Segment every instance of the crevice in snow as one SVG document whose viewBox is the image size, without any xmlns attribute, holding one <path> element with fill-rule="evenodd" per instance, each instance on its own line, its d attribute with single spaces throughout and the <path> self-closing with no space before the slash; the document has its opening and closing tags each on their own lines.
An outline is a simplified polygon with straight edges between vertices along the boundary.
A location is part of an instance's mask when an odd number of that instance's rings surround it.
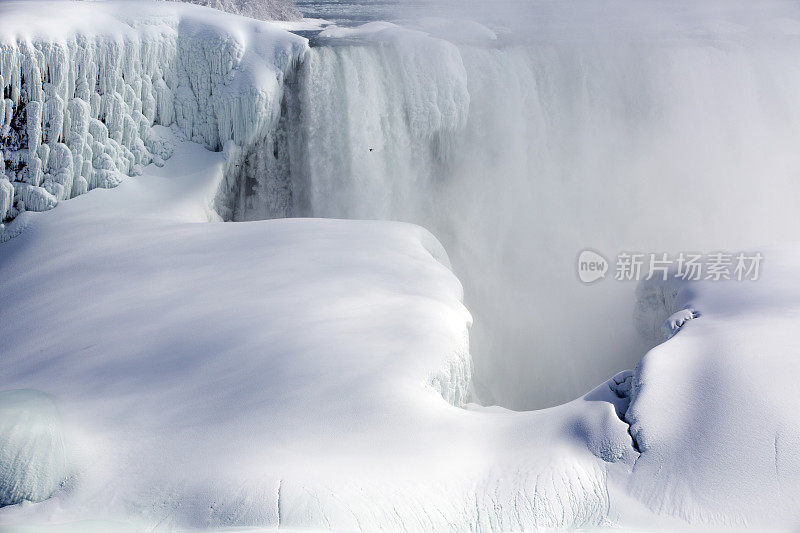
<svg viewBox="0 0 800 533">
<path fill-rule="evenodd" d="M 276 498 L 277 525 L 277 528 L 280 529 L 281 525 L 281 494 L 283 479 L 280 479 L 278 482 Z"/>
<path fill-rule="evenodd" d="M 629 370 L 625 370 L 612 377 L 608 382 L 608 386 L 615 395 L 622 402 L 615 404 L 615 410 L 619 418 L 624 421 L 624 415 L 630 402 L 630 398 L 633 376 L 633 371 Z"/>
<path fill-rule="evenodd" d="M 631 444 L 633 448 L 637 453 L 641 453 L 641 449 L 637 440 L 631 431 L 631 423 L 626 419 L 626 414 L 630 405 L 634 387 L 635 373 L 631 370 L 625 370 L 612 377 L 608 382 L 608 385 L 611 390 L 620 401 L 614 404 L 616 414 L 620 420 L 626 424 L 627 428 L 627 432 L 631 439 Z"/>
</svg>

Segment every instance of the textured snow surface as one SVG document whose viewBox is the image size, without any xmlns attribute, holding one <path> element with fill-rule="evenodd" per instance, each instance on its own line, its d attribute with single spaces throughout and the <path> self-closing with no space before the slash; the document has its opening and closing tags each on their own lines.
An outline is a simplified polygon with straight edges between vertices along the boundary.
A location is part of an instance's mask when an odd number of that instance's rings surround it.
<svg viewBox="0 0 800 533">
<path fill-rule="evenodd" d="M 607 386 L 568 405 L 541 412 L 520 413 L 475 407 L 464 410 L 470 375 L 467 330 L 471 317 L 461 303 L 461 285 L 447 267 L 447 256 L 434 237 L 419 227 L 400 223 L 298 219 L 237 223 L 203 223 L 225 167 L 224 156 L 192 143 L 176 142 L 176 152 L 163 168 L 147 167 L 143 175 L 112 190 L 93 191 L 45 213 L 29 213 L 28 230 L 0 247 L 0 301 L 15 303 L 0 309 L 3 354 L 0 389 L 38 389 L 56 397 L 64 422 L 69 482 L 46 502 L 5 507 L 0 513 L 1 524 L 67 523 L 87 519 L 132 522 L 147 530 L 158 524 L 180 527 L 278 526 L 352 530 L 502 530 L 548 526 L 589 526 L 614 520 L 607 482 L 611 470 L 624 472 L 636 457 L 626 427 L 614 412 L 618 396 Z M 31 324 L 46 324 L 46 334 L 32 334 Z"/>
<path fill-rule="evenodd" d="M 0 392 L 0 506 L 14 504 L 24 501 L 40 501 L 49 497 L 66 480 L 66 462 L 60 417 L 56 405 L 48 395 L 33 390 L 12 390 Z"/>
<path fill-rule="evenodd" d="M 0 148 L 6 179 L 0 178 L 0 222 L 13 218 L 21 211 L 43 211 L 94 188 L 113 188 L 127 176 L 142 174 L 142 167 L 152 162 L 159 165 L 170 156 L 170 147 L 151 134 L 151 125 L 173 126 L 183 137 L 219 151 L 228 141 L 241 148 L 268 137 L 278 119 L 284 75 L 306 47 L 305 41 L 269 24 L 193 6 L 151 2 L 137 3 L 137 13 L 125 2 L 36 2 L 34 11 L 31 2 L 5 2 L 0 5 L 0 83 L 5 97 L 0 104 Z M 233 155 L 230 164 L 238 164 Z"/>
</svg>

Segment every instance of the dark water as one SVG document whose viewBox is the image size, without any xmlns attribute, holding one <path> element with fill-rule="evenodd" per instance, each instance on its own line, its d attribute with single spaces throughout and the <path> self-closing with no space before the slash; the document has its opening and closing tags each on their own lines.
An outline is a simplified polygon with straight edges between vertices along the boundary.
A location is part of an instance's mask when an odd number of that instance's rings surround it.
<svg viewBox="0 0 800 533">
<path fill-rule="evenodd" d="M 528 11 L 535 4 L 540 11 L 543 5 L 546 12 L 550 0 L 535 2 L 531 0 L 502 0 L 498 2 L 479 0 L 294 0 L 304 17 L 313 18 L 322 18 L 343 26 L 353 26 L 377 20 L 383 20 L 401 23 L 431 17 L 479 20 L 491 26 L 507 26 L 508 16 L 499 17 L 498 13 L 518 12 L 522 10 Z"/>
<path fill-rule="evenodd" d="M 398 0 L 299 0 L 295 3 L 306 18 L 320 18 L 328 20 L 340 25 L 356 25 L 376 20 L 397 20 L 400 16 L 401 6 Z"/>
</svg>

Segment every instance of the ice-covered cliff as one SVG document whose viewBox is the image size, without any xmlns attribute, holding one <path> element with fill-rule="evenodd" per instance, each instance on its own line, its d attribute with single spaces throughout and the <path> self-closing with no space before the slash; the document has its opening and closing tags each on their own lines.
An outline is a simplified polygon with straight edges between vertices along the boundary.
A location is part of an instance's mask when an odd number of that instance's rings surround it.
<svg viewBox="0 0 800 533">
<path fill-rule="evenodd" d="M 182 137 L 218 151 L 230 142 L 230 154 L 270 137 L 279 115 L 284 79 L 306 47 L 305 40 L 265 23 L 195 7 L 169 3 L 147 4 L 145 14 L 132 12 L 130 3 L 37 2 L 35 11 L 29 2 L 3 3 L 0 31 L 0 84 L 3 88 L 3 100 L 0 110 L 0 171 L 0 222 L 15 218 L 20 212 L 45 210 L 92 189 L 114 187 L 127 176 L 142 174 L 142 167 L 152 162 L 160 166 L 171 153 L 170 146 L 151 134 L 153 125 L 174 126 Z M 229 164 L 239 164 L 234 154 Z M 38 9 L 49 12 L 42 18 Z"/>
</svg>

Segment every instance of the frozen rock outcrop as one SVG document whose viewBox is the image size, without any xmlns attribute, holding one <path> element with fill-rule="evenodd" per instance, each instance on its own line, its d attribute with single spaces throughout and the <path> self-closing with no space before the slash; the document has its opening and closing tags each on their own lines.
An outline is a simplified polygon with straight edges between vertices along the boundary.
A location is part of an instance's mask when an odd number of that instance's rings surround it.
<svg viewBox="0 0 800 533">
<path fill-rule="evenodd" d="M 10 505 L 25 501 L 40 501 L 49 497 L 66 478 L 66 461 L 60 417 L 54 401 L 49 395 L 33 390 L 12 390 L 0 392 L 0 506 Z"/>
</svg>

